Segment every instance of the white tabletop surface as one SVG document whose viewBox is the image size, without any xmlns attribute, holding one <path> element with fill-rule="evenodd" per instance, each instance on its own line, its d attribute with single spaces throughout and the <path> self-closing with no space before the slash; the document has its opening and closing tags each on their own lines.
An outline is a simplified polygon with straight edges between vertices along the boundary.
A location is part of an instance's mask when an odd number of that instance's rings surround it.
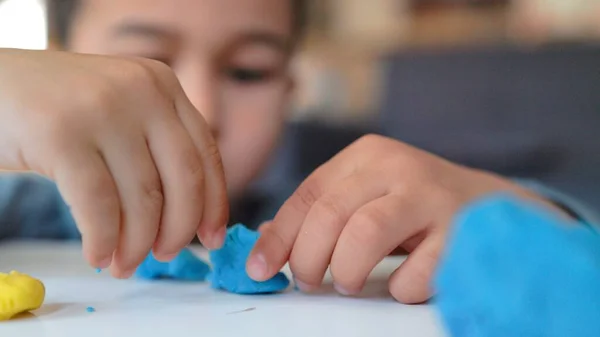
<svg viewBox="0 0 600 337">
<path fill-rule="evenodd" d="M 405 306 L 394 301 L 387 292 L 386 281 L 388 276 L 403 260 L 398 258 L 390 258 L 381 263 L 373 273 L 363 295 L 359 298 L 345 298 L 336 294 L 327 285 L 319 295 L 306 295 L 292 290 L 278 295 L 242 296 L 213 290 L 205 283 L 152 282 L 113 279 L 105 272 L 98 274 L 84 262 L 78 244 L 30 243 L 11 243 L 0 245 L 0 271 L 18 270 L 41 279 L 45 284 L 47 293 L 44 305 L 39 310 L 14 320 L 0 323 L 0 336 L 43 337 L 90 337 L 113 336 L 141 337 L 154 336 L 206 336 L 273 337 L 296 336 L 303 337 L 344 336 L 388 337 L 393 336 L 444 337 L 433 307 L 425 305 L 417 306 Z M 97 311 L 90 313 L 86 311 L 86 307 L 94 307 Z M 199 255 L 207 255 L 201 250 L 197 250 Z"/>
</svg>

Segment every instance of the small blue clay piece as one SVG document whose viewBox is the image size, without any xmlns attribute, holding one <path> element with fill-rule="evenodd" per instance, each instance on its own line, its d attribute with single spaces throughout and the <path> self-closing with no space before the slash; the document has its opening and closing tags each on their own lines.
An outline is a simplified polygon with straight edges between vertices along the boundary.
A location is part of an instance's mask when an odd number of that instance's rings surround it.
<svg viewBox="0 0 600 337">
<path fill-rule="evenodd" d="M 246 272 L 246 262 L 249 255 L 260 235 L 259 232 L 250 230 L 241 224 L 237 224 L 229 229 L 222 249 L 210 251 L 210 260 L 214 271 L 209 275 L 209 279 L 213 288 L 239 294 L 261 294 L 281 292 L 287 288 L 290 283 L 288 278 L 281 272 L 277 274 L 271 279 L 264 282 L 258 282 L 251 279 Z"/>
<path fill-rule="evenodd" d="M 96 271 L 96 273 L 101 273 L 102 271 L 102 269 L 101 268 L 97 268 Z"/>
<path fill-rule="evenodd" d="M 457 217 L 434 282 L 435 302 L 450 336 L 471 337 L 537 336 L 552 337 L 572 336 L 583 337 L 600 336 L 600 235 L 592 226 L 568 220 L 541 207 L 506 195 L 491 196 L 473 204 Z"/>
<path fill-rule="evenodd" d="M 155 259 L 150 253 L 135 272 L 135 277 L 148 280 L 165 279 L 188 281 L 205 281 L 207 276 L 210 271 L 209 265 L 197 257 L 188 249 L 183 249 L 171 262 L 161 262 Z"/>
<path fill-rule="evenodd" d="M 86 311 L 90 313 L 95 312 L 95 308 L 91 307 L 87 307 L 86 310 Z"/>
</svg>

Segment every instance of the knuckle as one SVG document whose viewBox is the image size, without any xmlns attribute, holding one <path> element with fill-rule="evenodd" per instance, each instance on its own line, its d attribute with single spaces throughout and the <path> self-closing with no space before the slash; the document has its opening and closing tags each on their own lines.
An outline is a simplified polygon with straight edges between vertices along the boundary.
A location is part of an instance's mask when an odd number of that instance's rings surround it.
<svg viewBox="0 0 600 337">
<path fill-rule="evenodd" d="M 186 188 L 186 189 L 191 190 L 191 194 L 187 197 L 197 200 L 202 198 L 204 194 L 205 175 L 201 160 L 198 157 L 195 151 L 191 151 L 186 154 L 185 152 L 182 157 L 183 163 L 182 167 L 183 173 L 182 178 L 182 182 Z"/>
<path fill-rule="evenodd" d="M 164 63 L 156 60 L 148 59 L 144 59 L 141 63 L 149 72 L 152 76 L 155 83 L 162 89 L 166 90 L 166 92 L 172 92 L 173 89 L 180 89 L 179 81 L 176 76 L 171 67 Z"/>
<path fill-rule="evenodd" d="M 142 211 L 149 215 L 149 217 L 154 218 L 158 218 L 162 211 L 162 207 L 164 202 L 164 195 L 161 184 L 158 178 L 149 179 L 141 184 L 141 190 L 142 198 L 143 202 Z"/>
<path fill-rule="evenodd" d="M 304 213 L 308 211 L 314 204 L 318 200 L 320 193 L 320 189 L 318 185 L 312 180 L 307 180 L 299 187 L 295 193 L 295 197 L 290 205 L 300 212 Z"/>
<path fill-rule="evenodd" d="M 324 196 L 314 203 L 313 210 L 317 216 L 315 218 L 319 220 L 323 225 L 327 225 L 336 223 L 340 220 L 344 220 L 347 216 L 347 211 L 341 202 L 332 197 Z"/>
<path fill-rule="evenodd" d="M 170 75 L 172 72 L 171 68 L 166 64 L 163 62 L 157 60 L 151 59 L 141 59 L 140 63 L 149 68 L 153 70 L 156 74 L 161 75 Z"/>
<path fill-rule="evenodd" d="M 109 175 L 97 175 L 92 183 L 88 192 L 93 198 L 97 207 L 108 212 L 113 212 L 119 210 L 119 204 L 120 200 L 113 180 Z"/>
<path fill-rule="evenodd" d="M 124 90 L 129 90 L 134 89 L 151 94 L 149 97 L 162 96 L 167 96 L 163 90 L 162 91 L 161 79 L 153 67 L 149 66 L 146 60 L 124 60 L 120 67 L 116 67 L 115 74 L 113 74 L 113 80 L 117 83 L 114 87 L 119 88 L 119 91 Z"/>
<path fill-rule="evenodd" d="M 368 245 L 372 245 L 380 242 L 385 233 L 389 227 L 387 218 L 383 212 L 377 208 L 371 207 L 371 209 L 359 211 L 350 219 L 349 228 L 350 229 L 349 234 L 354 243 L 360 246 Z"/>
<path fill-rule="evenodd" d="M 125 60 L 117 75 L 119 79 L 123 81 L 122 84 L 125 85 L 144 85 L 148 83 L 154 83 L 155 77 L 150 67 L 146 66 L 144 62 L 140 62 L 136 60 Z"/>
<path fill-rule="evenodd" d="M 224 166 L 220 151 L 217 144 L 213 142 L 211 142 L 207 147 L 206 151 L 206 155 L 209 163 L 213 165 L 217 172 L 224 172 Z"/>
<path fill-rule="evenodd" d="M 371 149 L 380 147 L 382 144 L 386 139 L 386 138 L 380 135 L 374 134 L 367 134 L 362 136 L 354 142 L 351 146 L 355 147 L 356 148 L 364 150 L 366 149 L 371 150 Z"/>
<path fill-rule="evenodd" d="M 269 243 L 274 243 L 274 245 L 280 247 L 282 251 L 283 252 L 287 255 L 292 250 L 289 247 L 285 238 L 276 228 L 272 228 L 275 226 L 271 226 L 265 230 L 263 235 L 267 237 L 267 241 L 271 242 Z"/>
<path fill-rule="evenodd" d="M 366 135 L 365 135 L 360 138 L 359 139 L 360 142 L 371 145 L 374 144 L 380 143 L 384 138 L 383 136 L 375 134 L 368 134 Z"/>
</svg>

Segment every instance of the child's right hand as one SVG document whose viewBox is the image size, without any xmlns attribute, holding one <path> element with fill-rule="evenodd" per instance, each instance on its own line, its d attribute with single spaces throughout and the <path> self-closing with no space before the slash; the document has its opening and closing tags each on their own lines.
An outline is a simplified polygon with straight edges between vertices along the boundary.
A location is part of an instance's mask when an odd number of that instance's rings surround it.
<svg viewBox="0 0 600 337">
<path fill-rule="evenodd" d="M 32 170 L 55 180 L 65 200 L 70 206 L 82 236 L 85 257 L 93 266 L 101 268 L 111 267 L 114 277 L 129 277 L 152 248 L 158 259 L 167 260 L 174 256 L 198 234 L 207 248 L 219 248 L 224 240 L 228 209 L 224 175 L 217 146 L 204 119 L 189 101 L 172 71 L 164 64 L 148 60 L 72 54 L 57 52 L 0 49 L 0 169 L 15 170 Z"/>
</svg>

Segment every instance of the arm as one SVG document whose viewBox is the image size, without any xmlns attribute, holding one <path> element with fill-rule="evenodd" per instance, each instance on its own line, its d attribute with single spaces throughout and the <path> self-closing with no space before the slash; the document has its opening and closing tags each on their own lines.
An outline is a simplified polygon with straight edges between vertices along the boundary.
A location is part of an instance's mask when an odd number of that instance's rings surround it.
<svg viewBox="0 0 600 337">
<path fill-rule="evenodd" d="M 552 188 L 534 180 L 526 179 L 515 179 L 514 181 L 523 187 L 526 188 L 535 193 L 546 198 L 564 210 L 577 220 L 588 225 L 600 225 L 600 215 L 597 210 L 587 205 L 583 202 L 572 196 Z"/>
<path fill-rule="evenodd" d="M 69 210 L 60 195 L 54 183 L 38 175 L 21 173 L 5 173 L 0 175 L 0 240 L 11 239 L 79 239 L 79 234 Z"/>
</svg>

